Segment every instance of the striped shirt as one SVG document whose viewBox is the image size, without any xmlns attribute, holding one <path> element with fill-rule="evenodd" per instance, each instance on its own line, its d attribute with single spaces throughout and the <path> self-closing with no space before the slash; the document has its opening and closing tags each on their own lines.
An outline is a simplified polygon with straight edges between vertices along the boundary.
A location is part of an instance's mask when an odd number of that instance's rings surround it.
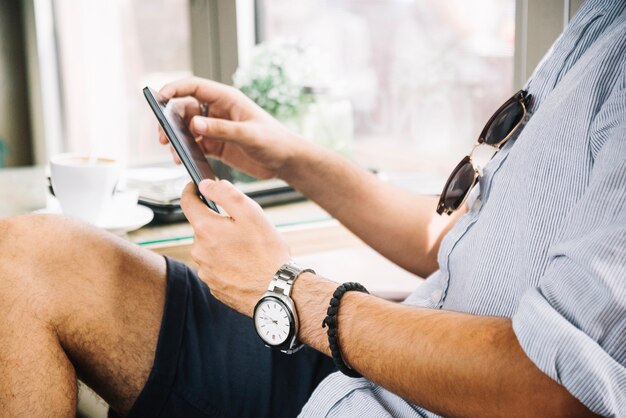
<svg viewBox="0 0 626 418">
<path fill-rule="evenodd" d="M 537 68 L 526 87 L 535 98 L 523 128 L 486 166 L 479 183 L 480 192 L 441 243 L 438 259 L 440 269 L 428 278 L 405 302 L 409 305 L 512 318 L 513 329 L 525 353 L 546 374 L 558 382 L 596 414 L 626 417 L 626 0 L 588 0 Z M 300 414 L 305 417 L 415 417 L 436 415 L 406 401 L 366 379 L 352 379 L 335 372 L 320 384 Z"/>
</svg>

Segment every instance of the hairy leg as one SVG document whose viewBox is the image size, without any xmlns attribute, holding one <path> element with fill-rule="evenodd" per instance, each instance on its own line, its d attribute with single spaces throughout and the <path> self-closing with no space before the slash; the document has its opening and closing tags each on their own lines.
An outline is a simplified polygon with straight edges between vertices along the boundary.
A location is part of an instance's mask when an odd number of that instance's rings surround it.
<svg viewBox="0 0 626 418">
<path fill-rule="evenodd" d="M 119 238 L 72 220 L 53 216 L 26 216 L 0 222 L 0 370 L 0 410 L 10 416 L 74 416 L 76 400 L 76 375 L 91 387 L 121 414 L 127 413 L 144 385 L 151 369 L 163 311 L 166 285 L 165 278 L 165 263 L 162 257 L 133 245 Z"/>
</svg>

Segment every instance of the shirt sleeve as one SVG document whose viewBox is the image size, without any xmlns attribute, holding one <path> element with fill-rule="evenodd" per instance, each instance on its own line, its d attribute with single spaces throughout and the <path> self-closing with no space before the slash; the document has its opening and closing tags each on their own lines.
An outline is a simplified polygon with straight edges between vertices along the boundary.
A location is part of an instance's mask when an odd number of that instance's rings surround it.
<svg viewBox="0 0 626 418">
<path fill-rule="evenodd" d="M 590 159 L 593 164 L 586 191 L 572 208 L 563 208 L 568 214 L 557 239 L 549 250 L 549 264 L 537 287 L 525 293 L 513 318 L 513 329 L 525 353 L 546 374 L 561 384 L 574 396 L 594 412 L 606 416 L 626 416 L 626 95 L 623 89 L 609 99 L 590 127 Z"/>
</svg>

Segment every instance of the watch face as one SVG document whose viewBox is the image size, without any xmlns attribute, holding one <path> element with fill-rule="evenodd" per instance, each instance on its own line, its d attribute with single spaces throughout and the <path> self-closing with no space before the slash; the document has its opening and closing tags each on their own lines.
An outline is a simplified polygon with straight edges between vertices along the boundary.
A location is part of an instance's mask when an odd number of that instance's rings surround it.
<svg viewBox="0 0 626 418">
<path fill-rule="evenodd" d="M 254 317 L 255 327 L 258 334 L 268 345 L 277 346 L 286 342 L 291 335 L 292 326 L 291 325 L 291 313 L 284 304 L 283 302 L 276 298 L 270 297 L 266 297 L 259 302 L 256 308 Z"/>
</svg>

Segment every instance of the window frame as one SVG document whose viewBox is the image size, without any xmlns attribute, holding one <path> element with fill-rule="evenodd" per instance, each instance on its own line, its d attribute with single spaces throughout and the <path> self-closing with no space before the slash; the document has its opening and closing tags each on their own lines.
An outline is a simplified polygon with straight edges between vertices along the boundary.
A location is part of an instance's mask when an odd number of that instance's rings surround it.
<svg viewBox="0 0 626 418">
<path fill-rule="evenodd" d="M 35 164 L 46 164 L 50 156 L 64 149 L 63 103 L 60 88 L 60 77 L 58 63 L 58 47 L 55 34 L 52 0 L 24 0 L 24 21 L 27 59 L 33 154 Z M 255 14 L 263 12 L 255 0 L 189 0 L 191 37 L 192 69 L 197 76 L 208 78 L 227 84 L 232 84 L 232 75 L 249 50 L 256 42 L 262 28 L 256 25 Z M 523 85 L 550 46 L 578 9 L 584 0 L 516 0 L 516 36 L 514 58 L 514 89 Z M 541 26 L 541 31 L 529 30 Z"/>
<path fill-rule="evenodd" d="M 256 38 L 255 7 L 255 0 L 190 0 L 191 36 L 192 68 L 197 76 L 214 80 L 227 84 L 232 84 L 232 76 L 236 70 L 241 60 L 245 59 L 249 50 L 254 46 Z"/>
<path fill-rule="evenodd" d="M 34 165 L 40 165 L 47 164 L 50 156 L 61 152 L 64 148 L 64 141 L 63 106 L 61 94 L 60 78 L 52 0 L 24 0 L 23 16 L 25 33 L 26 56 L 30 114 L 31 134 L 31 145 Z"/>
<path fill-rule="evenodd" d="M 516 0 L 515 25 L 514 77 L 514 90 L 522 88 L 534 70 L 551 46 L 579 9 L 584 0 Z M 541 28 L 541 30 L 531 30 L 531 28 Z"/>
</svg>

